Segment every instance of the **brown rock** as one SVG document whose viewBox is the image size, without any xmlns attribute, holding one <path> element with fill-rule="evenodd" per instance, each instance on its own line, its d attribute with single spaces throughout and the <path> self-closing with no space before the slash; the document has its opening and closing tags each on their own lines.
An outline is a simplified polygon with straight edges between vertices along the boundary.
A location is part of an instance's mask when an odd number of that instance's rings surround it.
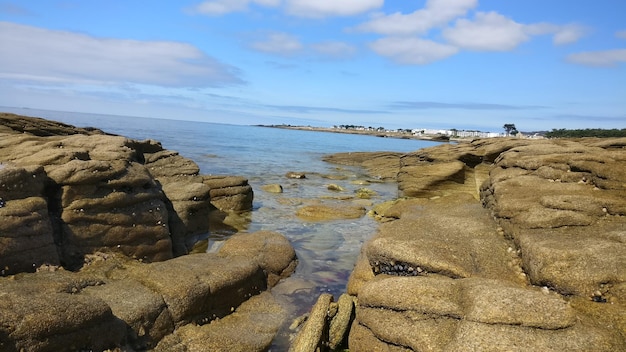
<svg viewBox="0 0 626 352">
<path fill-rule="evenodd" d="M 626 160 L 622 140 L 550 140 L 490 139 L 424 149 L 401 157 L 398 179 L 403 195 L 417 197 L 390 202 L 374 207 L 375 216 L 384 222 L 375 237 L 364 246 L 348 284 L 348 291 L 359 297 L 357 315 L 350 334 L 350 351 L 467 350 L 620 350 L 625 348 L 625 273 L 623 228 L 625 211 L 624 192 Z M 533 285 L 544 286 L 541 290 L 528 286 L 527 280 Z M 479 196 L 486 210 L 477 206 Z M 565 304 L 564 295 L 573 305 Z"/>
<path fill-rule="evenodd" d="M 254 258 L 261 267 L 268 275 L 268 285 L 271 287 L 275 286 L 278 281 L 289 276 L 294 272 L 297 265 L 297 260 L 295 251 L 287 239 L 280 234 L 274 232 L 264 231 L 260 231 L 252 234 L 237 234 L 228 239 L 221 248 L 218 255 L 222 257 L 242 257 L 250 259 Z"/>
<path fill-rule="evenodd" d="M 291 171 L 286 173 L 285 177 L 293 179 L 305 179 L 306 177 L 305 173 L 301 172 L 295 172 Z"/>
<path fill-rule="evenodd" d="M 203 176 L 203 183 L 210 187 L 211 204 L 221 211 L 246 211 L 252 209 L 253 193 L 252 187 L 248 184 L 248 180 L 242 177 L 232 176 Z"/>
<path fill-rule="evenodd" d="M 333 299 L 332 295 L 328 294 L 321 294 L 313 307 L 307 320 L 297 335 L 290 348 L 289 351 L 298 352 L 314 352 L 328 339 L 325 335 L 328 331 L 327 314 L 329 306 Z"/>
<path fill-rule="evenodd" d="M 338 310 L 334 317 L 332 317 L 329 328 L 329 348 L 333 350 L 337 349 L 342 343 L 347 335 L 346 333 L 352 321 L 354 313 L 354 298 L 347 294 L 342 294 L 337 301 Z"/>
<path fill-rule="evenodd" d="M 330 205 L 315 204 L 301 207 L 297 209 L 296 214 L 299 218 L 309 221 L 323 221 L 345 219 L 352 219 L 359 218 L 365 215 L 366 210 L 363 206 Z"/>
<path fill-rule="evenodd" d="M 33 271 L 42 264 L 59 265 L 59 259 L 54 241 L 53 229 L 48 212 L 48 205 L 44 191 L 46 176 L 42 167 L 31 166 L 24 168 L 4 165 L 0 170 L 0 198 L 2 202 L 0 209 L 0 276 L 27 271 Z"/>
<path fill-rule="evenodd" d="M 323 159 L 324 161 L 343 165 L 358 166 L 365 168 L 371 177 L 382 180 L 395 180 L 400 167 L 400 159 L 403 154 L 401 153 L 385 152 L 349 152 L 345 153 L 338 153 L 326 156 Z"/>
<path fill-rule="evenodd" d="M 237 351 L 246 352 L 267 351 L 280 327 L 286 318 L 286 312 L 270 293 L 266 292 L 251 298 L 240 306 L 231 314 L 223 318 L 204 325 L 189 324 L 180 328 L 173 334 L 163 339 L 155 349 L 155 351 L 222 351 L 226 352 Z"/>
<path fill-rule="evenodd" d="M 167 306 L 161 295 L 147 287 L 133 280 L 119 280 L 117 281 L 110 281 L 102 285 L 86 287 L 82 292 L 87 295 L 99 298 L 109 306 L 113 314 L 127 324 L 126 333 L 128 343 L 136 350 L 141 350 L 154 348 L 157 342 L 174 331 L 174 323 Z"/>
<path fill-rule="evenodd" d="M 281 185 L 277 184 L 269 184 L 261 186 L 261 189 L 269 193 L 283 193 L 283 188 Z"/>
<path fill-rule="evenodd" d="M 3 126 L 6 130 L 6 132 L 13 132 L 26 133 L 38 136 L 51 136 L 81 134 L 103 134 L 103 131 L 93 128 L 77 128 L 77 127 L 62 123 L 34 117 L 27 117 L 10 113 L 0 112 L 0 126 Z"/>
<path fill-rule="evenodd" d="M 97 284 L 97 282 L 79 281 L 58 273 L 33 274 L 13 279 L 0 278 L 0 348 L 4 351 L 36 351 L 79 350 L 84 349 L 103 350 L 119 346 L 125 334 L 125 328 L 123 322 L 115 318 L 109 306 L 98 298 L 77 294 L 83 286 Z M 54 275 L 53 281 L 50 274 Z"/>
<path fill-rule="evenodd" d="M 566 349 L 580 351 L 590 350 L 609 351 L 620 346 L 618 336 L 596 328 L 590 329 L 577 320 L 575 311 L 559 296 L 513 285 L 501 280 L 469 279 L 454 280 L 445 278 L 422 277 L 388 278 L 373 280 L 360 291 L 356 324 L 361 325 L 366 339 L 369 331 L 381 342 L 411 350 L 420 350 L 440 351 L 466 349 L 469 345 L 471 349 L 516 350 L 526 350 L 540 348 L 557 351 Z M 365 346 L 358 344 L 349 346 L 351 351 L 358 351 Z M 350 342 L 358 340 L 360 335 L 350 337 Z"/>
</svg>

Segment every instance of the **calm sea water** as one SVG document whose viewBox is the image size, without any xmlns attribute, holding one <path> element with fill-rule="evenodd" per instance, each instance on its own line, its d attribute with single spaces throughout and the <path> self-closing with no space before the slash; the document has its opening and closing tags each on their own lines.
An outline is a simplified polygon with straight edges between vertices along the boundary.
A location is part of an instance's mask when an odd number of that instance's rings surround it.
<svg viewBox="0 0 626 352">
<path fill-rule="evenodd" d="M 241 231 L 273 230 L 283 234 L 292 242 L 299 259 L 299 265 L 295 274 L 276 289 L 292 306 L 294 316 L 307 311 L 320 292 L 330 292 L 337 298 L 344 291 L 347 280 L 363 243 L 375 233 L 377 225 L 368 215 L 360 219 L 322 222 L 308 222 L 297 219 L 295 212 L 299 206 L 315 203 L 332 204 L 360 204 L 369 209 L 373 204 L 396 198 L 396 183 L 371 183 L 365 186 L 354 182 L 369 179 L 360 168 L 345 167 L 326 163 L 320 159 L 325 155 L 339 152 L 362 151 L 387 151 L 408 152 L 437 144 L 425 141 L 342 134 L 184 121 L 12 108 L 0 108 L 3 111 L 46 118 L 82 127 L 96 127 L 108 132 L 122 135 L 135 139 L 154 139 L 160 141 L 164 148 L 178 151 L 182 155 L 193 159 L 200 167 L 203 174 L 240 175 L 248 178 L 255 194 L 254 211 L 235 221 Z M 353 198 L 354 190 L 366 186 L 378 194 L 370 200 L 357 200 Z M 281 194 L 266 193 L 260 189 L 263 184 L 280 183 L 285 191 Z M 209 238 L 209 250 L 218 246 L 228 234 L 212 233 Z M 304 172 L 308 177 L 303 180 L 286 179 L 285 174 L 289 171 Z M 344 192 L 329 191 L 327 186 L 332 183 L 344 187 Z"/>
</svg>

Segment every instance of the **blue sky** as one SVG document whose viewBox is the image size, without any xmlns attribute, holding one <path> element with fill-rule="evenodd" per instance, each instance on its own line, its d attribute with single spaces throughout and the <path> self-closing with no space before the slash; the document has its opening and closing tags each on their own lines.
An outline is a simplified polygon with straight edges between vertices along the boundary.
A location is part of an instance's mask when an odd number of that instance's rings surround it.
<svg viewBox="0 0 626 352">
<path fill-rule="evenodd" d="M 394 128 L 450 128 L 501 131 L 504 123 L 515 123 L 520 131 L 547 130 L 555 128 L 626 128 L 626 0 L 573 1 L 569 0 L 427 0 L 288 0 L 82 1 L 74 0 L 0 1 L 0 106 L 20 107 L 243 124 L 282 124 L 325 126 L 348 124 Z"/>
</svg>

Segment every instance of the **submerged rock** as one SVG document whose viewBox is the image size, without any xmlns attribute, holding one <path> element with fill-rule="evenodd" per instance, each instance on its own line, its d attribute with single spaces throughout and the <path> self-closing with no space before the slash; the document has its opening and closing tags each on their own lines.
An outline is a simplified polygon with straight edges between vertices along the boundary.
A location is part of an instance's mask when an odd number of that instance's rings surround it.
<svg viewBox="0 0 626 352">
<path fill-rule="evenodd" d="M 296 214 L 299 218 L 309 221 L 324 221 L 346 219 L 354 219 L 363 217 L 367 211 L 363 206 L 339 205 L 331 205 L 315 204 L 301 207 L 297 209 Z"/>
<path fill-rule="evenodd" d="M 279 184 L 267 184 L 267 185 L 260 186 L 262 190 L 269 193 L 283 193 L 283 187 Z"/>
<path fill-rule="evenodd" d="M 290 171 L 285 174 L 285 177 L 293 179 L 305 179 L 306 177 L 305 173 L 301 172 L 296 172 Z"/>
</svg>

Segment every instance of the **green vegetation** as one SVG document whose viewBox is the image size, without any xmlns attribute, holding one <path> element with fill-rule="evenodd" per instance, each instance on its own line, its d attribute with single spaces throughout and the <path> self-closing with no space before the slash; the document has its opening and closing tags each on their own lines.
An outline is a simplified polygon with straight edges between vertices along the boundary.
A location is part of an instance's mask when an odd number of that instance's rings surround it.
<svg viewBox="0 0 626 352">
<path fill-rule="evenodd" d="M 518 134 L 519 133 L 517 129 L 516 128 L 515 124 L 504 124 L 503 129 L 504 127 L 507 136 L 512 135 L 514 136 Z"/>
<path fill-rule="evenodd" d="M 548 138 L 570 138 L 593 137 L 605 138 L 614 137 L 626 137 L 626 129 L 574 129 L 570 130 L 566 129 L 554 129 L 550 132 L 548 132 L 544 135 Z"/>
</svg>

